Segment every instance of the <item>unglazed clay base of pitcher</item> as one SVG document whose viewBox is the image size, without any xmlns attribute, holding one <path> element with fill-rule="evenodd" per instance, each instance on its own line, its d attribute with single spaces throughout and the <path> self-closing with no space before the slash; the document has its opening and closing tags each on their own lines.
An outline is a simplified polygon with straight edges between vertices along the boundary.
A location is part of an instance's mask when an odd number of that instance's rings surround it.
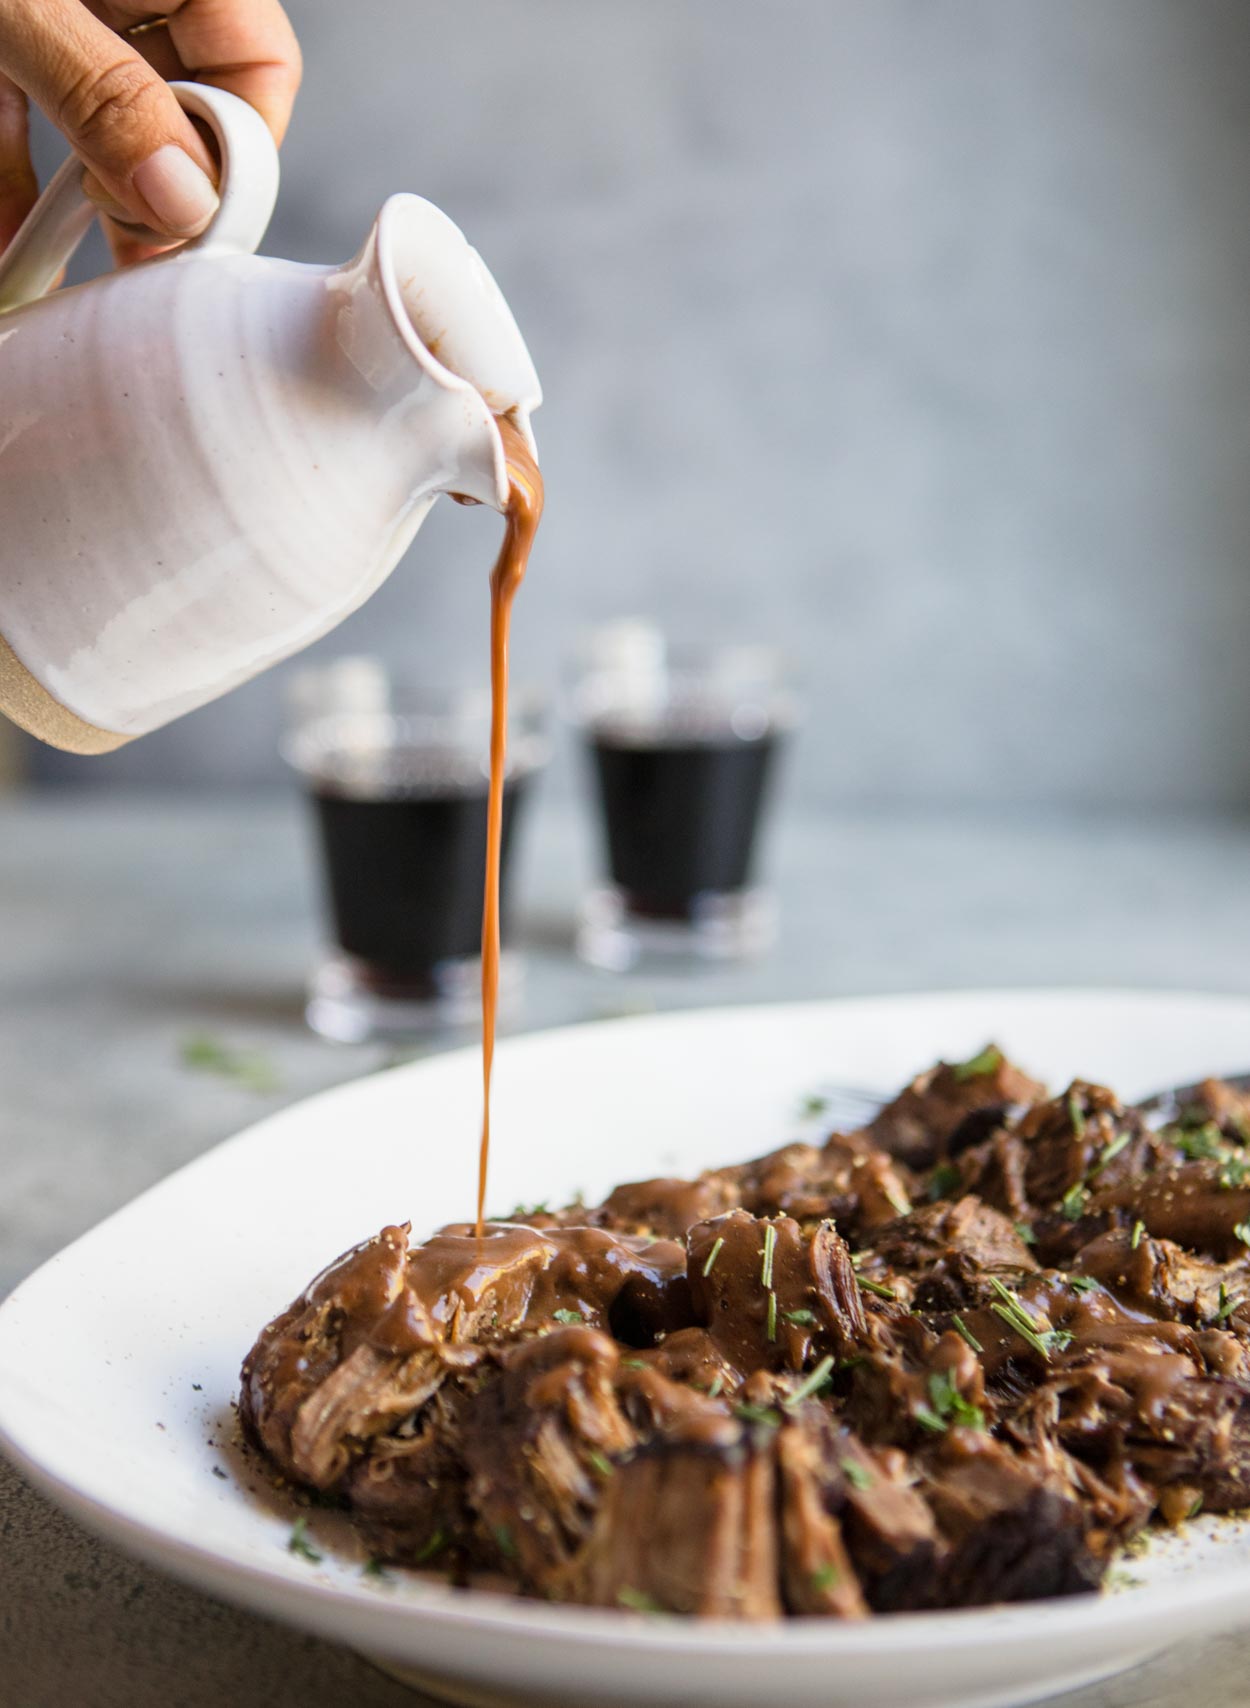
<svg viewBox="0 0 1250 1708">
<path fill-rule="evenodd" d="M 99 728 L 81 719 L 56 700 L 30 673 L 0 635 L 0 712 L 19 728 L 54 747 L 77 754 L 96 755 L 112 751 L 127 743 L 132 737 Z"/>
</svg>

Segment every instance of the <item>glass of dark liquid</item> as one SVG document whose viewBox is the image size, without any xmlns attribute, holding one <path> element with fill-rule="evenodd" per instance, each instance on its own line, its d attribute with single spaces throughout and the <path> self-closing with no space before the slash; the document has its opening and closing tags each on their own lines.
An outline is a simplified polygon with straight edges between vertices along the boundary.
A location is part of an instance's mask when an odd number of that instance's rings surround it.
<svg viewBox="0 0 1250 1708">
<path fill-rule="evenodd" d="M 416 690 L 396 681 L 376 659 L 352 658 L 301 674 L 291 683 L 289 726 L 283 753 L 307 784 L 319 845 L 332 946 L 310 975 L 306 1015 L 314 1031 L 341 1042 L 403 1037 L 481 1021 L 480 954 L 486 852 L 490 693 Z M 532 697 L 514 692 L 510 709 L 508 766 L 504 790 L 500 1014 L 515 1004 L 523 974 L 518 956 L 508 945 L 510 886 L 519 817 L 547 754 L 540 708 Z"/>
<path fill-rule="evenodd" d="M 613 624 L 592 636 L 575 692 L 575 709 L 599 802 L 609 883 L 591 892 L 583 906 L 578 935 L 579 954 L 591 964 L 621 972 L 647 962 L 675 964 L 685 960 L 731 960 L 763 953 L 776 938 L 775 898 L 756 879 L 759 832 L 782 750 L 796 721 L 796 706 L 776 653 L 761 646 L 674 646 L 648 624 Z"/>
</svg>

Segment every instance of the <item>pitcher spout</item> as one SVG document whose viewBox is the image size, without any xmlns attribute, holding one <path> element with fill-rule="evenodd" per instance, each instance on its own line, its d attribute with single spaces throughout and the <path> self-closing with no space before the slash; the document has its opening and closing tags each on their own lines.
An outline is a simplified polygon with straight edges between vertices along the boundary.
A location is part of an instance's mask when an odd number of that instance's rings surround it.
<svg viewBox="0 0 1250 1708">
<path fill-rule="evenodd" d="M 535 368 L 510 310 L 493 277 L 453 221 L 431 203 L 413 194 L 396 194 L 384 204 L 358 256 L 330 281 L 338 306 L 337 343 L 377 396 L 381 429 L 407 432 L 409 418 L 422 417 L 422 496 L 447 491 L 503 511 L 507 506 L 508 482 L 504 451 L 495 417 L 509 416 L 534 450 L 530 415 L 543 399 Z M 430 446 L 440 446 L 436 467 L 430 461 Z"/>
</svg>

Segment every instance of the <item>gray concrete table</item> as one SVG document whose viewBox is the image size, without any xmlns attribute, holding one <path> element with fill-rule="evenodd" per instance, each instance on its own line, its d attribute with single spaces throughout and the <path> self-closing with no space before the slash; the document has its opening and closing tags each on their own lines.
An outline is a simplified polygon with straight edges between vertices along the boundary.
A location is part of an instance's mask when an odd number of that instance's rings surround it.
<svg viewBox="0 0 1250 1708">
<path fill-rule="evenodd" d="M 86 795 L 6 799 L 0 811 L 0 1294 L 73 1236 L 190 1157 L 281 1103 L 387 1064 L 387 1050 L 327 1046 L 301 1024 L 301 978 L 318 942 L 315 885 L 296 802 Z M 522 1026 L 548 1025 L 639 1009 L 949 986 L 1089 983 L 1250 991 L 1250 820 L 1096 820 L 795 817 L 778 825 L 771 863 L 784 910 L 780 945 L 763 963 L 684 977 L 618 980 L 577 966 L 570 953 L 574 903 L 592 859 L 577 822 L 554 808 L 535 819 L 521 875 L 522 932 L 531 971 Z M 0 1465 L 0 1708 L 221 1708 L 401 1708 L 418 1700 L 349 1653 L 226 1607 L 137 1566 L 67 1522 Z M 1194 1697 L 1195 1657 L 1180 1651 L 1129 1679 L 1066 1699 L 1066 1708 L 1243 1704 L 1250 1641 L 1206 1646 Z M 276 1084 L 267 1093 L 187 1066 L 182 1045 L 197 1032 L 264 1055 Z"/>
</svg>

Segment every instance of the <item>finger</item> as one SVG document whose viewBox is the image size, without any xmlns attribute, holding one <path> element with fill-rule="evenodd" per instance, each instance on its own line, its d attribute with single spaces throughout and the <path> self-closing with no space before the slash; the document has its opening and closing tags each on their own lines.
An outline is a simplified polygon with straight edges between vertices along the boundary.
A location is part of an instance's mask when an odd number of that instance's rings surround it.
<svg viewBox="0 0 1250 1708">
<path fill-rule="evenodd" d="M 165 81 L 172 81 L 186 77 L 188 73 L 172 42 L 167 28 L 155 29 L 133 38 L 127 37 L 129 43 Z"/>
<path fill-rule="evenodd" d="M 159 19 L 151 18 L 151 9 L 145 16 L 144 27 L 136 29 L 134 9 L 126 9 L 107 0 L 81 0 L 93 14 L 111 28 L 124 35 L 129 45 L 137 52 L 168 82 L 186 76 L 186 69 L 179 60 L 170 38 L 164 15 Z"/>
<path fill-rule="evenodd" d="M 163 253 L 173 247 L 168 238 L 163 238 L 143 228 L 122 224 L 106 217 L 101 223 L 116 265 L 121 268 Z"/>
<path fill-rule="evenodd" d="M 83 173 L 82 190 L 99 208 L 101 226 L 117 267 L 123 267 L 159 254 L 171 247 L 169 239 L 145 226 L 134 224 L 127 210 L 118 204 L 89 170 Z M 170 81 L 184 77 L 186 73 L 164 27 L 143 29 L 128 38 L 134 47 L 163 79 Z M 111 25 L 105 0 L 84 0 L 90 11 Z M 211 148 L 211 137 L 204 136 Z"/>
<path fill-rule="evenodd" d="M 279 0 L 178 0 L 166 8 L 167 31 L 151 31 L 152 39 L 166 33 L 187 75 L 237 94 L 258 110 L 279 143 L 283 140 L 302 75 L 302 59 L 296 35 Z M 149 0 L 103 0 L 102 14 L 122 31 L 151 15 Z"/>
<path fill-rule="evenodd" d="M 211 156 L 168 86 L 138 54 L 76 0 L 6 0 L 0 8 L 0 59 L 11 76 L 60 128 L 107 193 L 136 221 L 173 238 L 193 235 L 205 227 L 217 208 Z"/>
<path fill-rule="evenodd" d="M 28 103 L 22 91 L 4 75 L 0 73 L 0 253 L 4 250 L 33 205 L 39 192 L 30 157 L 28 139 Z"/>
<path fill-rule="evenodd" d="M 90 173 L 85 173 L 82 188 L 98 211 L 102 228 L 118 266 L 125 265 L 162 252 L 177 245 L 173 239 L 147 226 L 134 222 L 126 209 L 116 202 Z"/>
</svg>

